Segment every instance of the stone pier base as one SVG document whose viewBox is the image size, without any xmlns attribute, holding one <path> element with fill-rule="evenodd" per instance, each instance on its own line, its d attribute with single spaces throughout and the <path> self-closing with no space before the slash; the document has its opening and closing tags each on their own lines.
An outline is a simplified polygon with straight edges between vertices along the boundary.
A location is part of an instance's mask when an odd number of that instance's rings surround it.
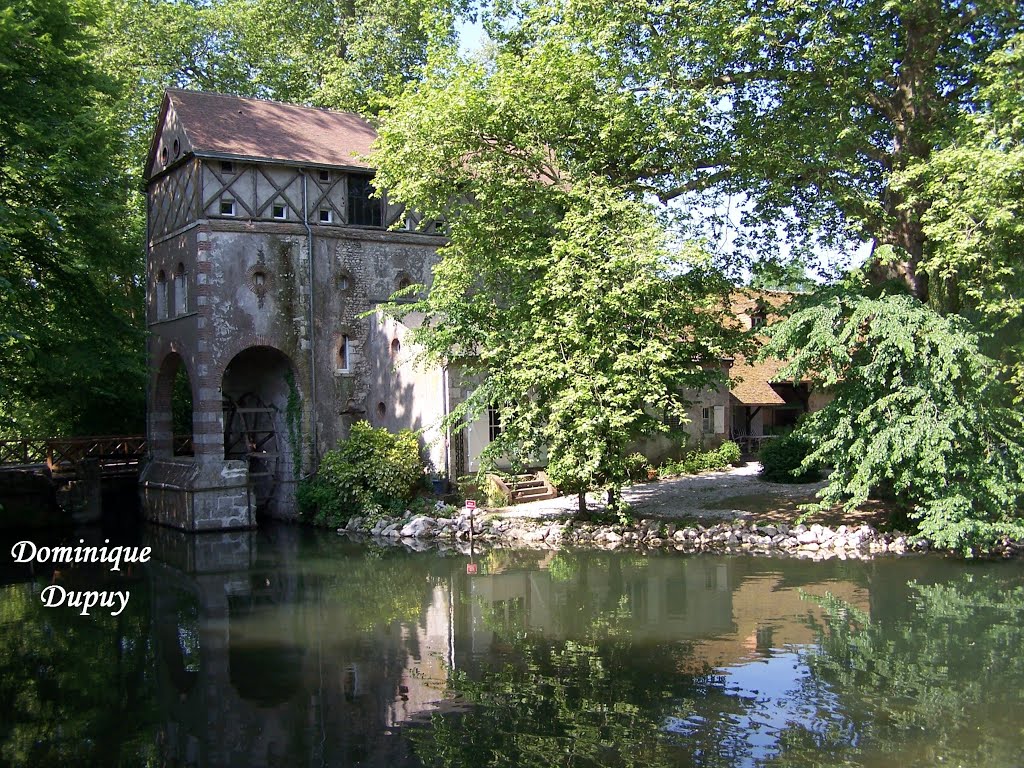
<svg viewBox="0 0 1024 768">
<path fill-rule="evenodd" d="M 143 514 L 149 521 L 191 532 L 255 528 L 256 524 L 254 505 L 249 489 L 247 464 L 243 461 L 223 460 L 197 460 L 192 458 L 178 457 L 151 460 L 140 476 L 140 490 Z"/>
</svg>

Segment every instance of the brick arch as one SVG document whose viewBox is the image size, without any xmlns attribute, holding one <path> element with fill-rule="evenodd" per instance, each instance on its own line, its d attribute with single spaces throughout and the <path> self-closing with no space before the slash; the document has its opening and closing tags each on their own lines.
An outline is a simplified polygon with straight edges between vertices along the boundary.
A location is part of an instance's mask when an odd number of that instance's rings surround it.
<svg viewBox="0 0 1024 768">
<path fill-rule="evenodd" d="M 211 370 L 210 377 L 219 387 L 223 379 L 225 371 L 233 359 L 246 350 L 259 347 L 270 348 L 284 356 L 291 364 L 300 393 L 304 395 L 308 390 L 305 368 L 291 355 L 285 351 L 278 337 L 259 334 L 240 334 L 229 344 L 225 346 L 218 360 Z"/>
<path fill-rule="evenodd" d="M 193 365 L 183 345 L 172 342 L 163 345 L 157 358 L 161 361 L 154 370 L 151 383 L 151 396 L 149 414 L 149 438 L 151 454 L 155 457 L 166 458 L 173 456 L 173 394 L 174 380 L 179 367 L 183 367 L 188 378 L 192 394 L 193 412 L 192 434 L 196 429 L 196 405 L 198 401 L 199 386 Z"/>
</svg>

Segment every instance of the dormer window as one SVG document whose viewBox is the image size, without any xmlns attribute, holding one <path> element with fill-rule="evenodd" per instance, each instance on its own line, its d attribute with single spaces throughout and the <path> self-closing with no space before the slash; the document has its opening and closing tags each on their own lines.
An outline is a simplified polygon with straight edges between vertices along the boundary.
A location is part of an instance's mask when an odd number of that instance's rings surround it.
<svg viewBox="0 0 1024 768">
<path fill-rule="evenodd" d="M 382 226 L 383 221 L 382 208 L 382 201 L 372 197 L 375 191 L 372 182 L 372 177 L 367 175 L 349 175 L 348 180 L 349 223 L 358 226 Z"/>
<path fill-rule="evenodd" d="M 767 318 L 766 314 L 763 310 L 759 310 L 751 314 L 750 318 L 751 322 L 751 329 L 755 329 L 765 326 Z"/>
<path fill-rule="evenodd" d="M 221 216 L 235 216 L 235 201 L 232 199 L 220 199 L 219 210 Z"/>
<path fill-rule="evenodd" d="M 234 165 L 233 161 L 221 161 L 220 166 L 222 173 L 229 174 L 234 174 Z"/>
<path fill-rule="evenodd" d="M 321 224 L 328 224 L 332 223 L 333 219 L 332 210 L 327 208 L 320 208 L 318 214 L 318 219 Z"/>
<path fill-rule="evenodd" d="M 320 170 L 318 173 L 320 183 L 321 182 L 327 183 L 331 181 L 331 174 L 330 170 Z"/>
<path fill-rule="evenodd" d="M 272 215 L 274 219 L 282 220 L 287 219 L 287 207 L 282 204 L 278 204 L 274 203 L 272 207 Z"/>
</svg>

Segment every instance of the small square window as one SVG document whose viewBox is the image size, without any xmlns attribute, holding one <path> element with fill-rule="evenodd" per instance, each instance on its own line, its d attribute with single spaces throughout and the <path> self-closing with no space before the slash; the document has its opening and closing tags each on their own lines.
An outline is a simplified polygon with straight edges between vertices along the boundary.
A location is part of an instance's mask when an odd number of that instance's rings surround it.
<svg viewBox="0 0 1024 768">
<path fill-rule="evenodd" d="M 232 161 L 221 161 L 220 165 L 222 173 L 234 173 L 234 165 Z"/>
<path fill-rule="evenodd" d="M 274 219 L 287 219 L 287 209 L 285 205 L 281 204 L 274 204 L 272 207 L 272 215 Z"/>
<path fill-rule="evenodd" d="M 230 199 L 221 199 L 219 209 L 221 215 L 226 216 L 235 216 L 235 201 Z"/>
<path fill-rule="evenodd" d="M 331 178 L 331 172 L 328 170 L 319 170 L 319 180 L 322 182 L 330 182 Z"/>
<path fill-rule="evenodd" d="M 331 223 L 333 219 L 332 215 L 332 211 L 329 209 L 319 209 L 318 217 L 320 223 Z"/>
</svg>

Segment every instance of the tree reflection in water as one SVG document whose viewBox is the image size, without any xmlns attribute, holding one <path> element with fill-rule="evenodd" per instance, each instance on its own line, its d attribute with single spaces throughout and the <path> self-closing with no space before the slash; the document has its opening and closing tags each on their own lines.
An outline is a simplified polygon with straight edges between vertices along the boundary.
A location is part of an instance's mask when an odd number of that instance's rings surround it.
<svg viewBox="0 0 1024 768">
<path fill-rule="evenodd" d="M 805 618 L 817 634 L 817 644 L 773 650 L 767 658 L 716 670 L 699 662 L 692 643 L 638 641 L 627 589 L 613 590 L 569 635 L 530 629 L 483 612 L 502 650 L 450 674 L 449 685 L 467 706 L 437 713 L 409 733 L 417 755 L 426 765 L 450 768 L 469 766 L 763 766 L 874 765 L 927 766 L 940 765 L 1003 766 L 1024 764 L 1024 667 L 1022 626 L 1024 595 L 1019 566 L 987 565 L 980 571 L 949 563 L 949 581 L 901 584 L 909 596 L 874 617 L 831 596 L 810 599 L 824 609 Z M 553 575 L 569 587 L 568 605 L 591 606 L 586 569 L 614 568 L 622 560 L 566 562 L 563 555 Z M 604 584 L 617 584 L 605 574 Z"/>
</svg>

